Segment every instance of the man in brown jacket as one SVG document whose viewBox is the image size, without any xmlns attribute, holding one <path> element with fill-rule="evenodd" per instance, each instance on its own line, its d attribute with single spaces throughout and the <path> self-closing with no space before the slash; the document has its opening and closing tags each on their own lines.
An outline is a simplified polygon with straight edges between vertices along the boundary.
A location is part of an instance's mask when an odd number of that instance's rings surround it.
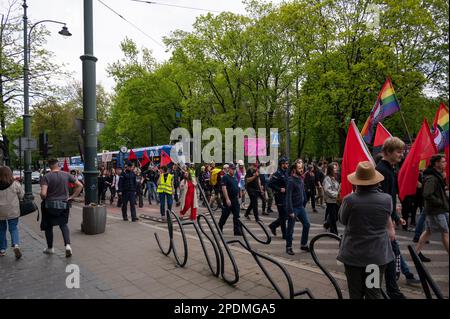
<svg viewBox="0 0 450 319">
<path fill-rule="evenodd" d="M 422 261 L 427 262 L 432 261 L 423 255 L 421 251 L 425 244 L 429 239 L 432 232 L 440 232 L 442 241 L 447 253 L 449 252 L 449 228 L 448 224 L 449 210 L 449 206 L 448 189 L 446 192 L 446 186 L 445 179 L 443 175 L 447 164 L 444 156 L 440 155 L 435 155 L 431 158 L 429 167 L 423 172 L 423 186 L 424 212 L 426 216 L 426 229 L 422 234 L 416 247 L 416 249 Z"/>
</svg>

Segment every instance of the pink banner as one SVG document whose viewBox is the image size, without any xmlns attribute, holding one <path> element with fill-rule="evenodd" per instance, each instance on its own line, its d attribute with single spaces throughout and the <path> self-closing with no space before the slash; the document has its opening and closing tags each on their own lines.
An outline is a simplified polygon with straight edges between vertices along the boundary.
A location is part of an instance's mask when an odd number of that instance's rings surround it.
<svg viewBox="0 0 450 319">
<path fill-rule="evenodd" d="M 264 138 L 249 138 L 245 137 L 244 140 L 244 155 L 247 156 L 266 156 L 266 139 Z"/>
</svg>

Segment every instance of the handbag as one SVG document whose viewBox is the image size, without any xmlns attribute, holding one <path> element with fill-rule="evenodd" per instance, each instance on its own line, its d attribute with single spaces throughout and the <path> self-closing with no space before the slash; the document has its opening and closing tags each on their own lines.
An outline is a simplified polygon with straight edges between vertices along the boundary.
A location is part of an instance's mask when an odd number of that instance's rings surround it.
<svg viewBox="0 0 450 319">
<path fill-rule="evenodd" d="M 21 200 L 19 201 L 20 207 L 20 217 L 25 216 L 32 213 L 36 211 L 38 211 L 37 221 L 39 221 L 39 211 L 38 207 L 33 200 Z"/>
</svg>

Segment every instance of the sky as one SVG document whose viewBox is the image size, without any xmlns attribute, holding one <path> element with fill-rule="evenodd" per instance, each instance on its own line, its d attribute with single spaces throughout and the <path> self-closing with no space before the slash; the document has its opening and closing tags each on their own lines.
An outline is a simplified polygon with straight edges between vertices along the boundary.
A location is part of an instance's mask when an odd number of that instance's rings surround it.
<svg viewBox="0 0 450 319">
<path fill-rule="evenodd" d="M 114 80 L 108 77 L 106 70 L 107 65 L 116 61 L 123 57 L 119 46 L 121 41 L 126 37 L 133 39 L 139 47 L 145 47 L 151 49 L 156 60 L 160 62 L 168 59 L 170 55 L 162 44 L 162 38 L 178 28 L 190 32 L 196 17 L 207 12 L 203 11 L 180 8 L 136 2 L 130 0 L 93 0 L 94 24 L 94 54 L 98 59 L 96 66 L 96 76 L 97 82 L 103 85 L 110 93 L 114 86 Z M 54 58 L 57 63 L 64 63 L 67 71 L 73 72 L 74 79 L 81 82 L 82 78 L 82 63 L 79 57 L 84 54 L 83 0 L 27 0 L 28 8 L 28 18 L 33 23 L 41 20 L 48 19 L 65 22 L 72 35 L 71 37 L 63 37 L 57 33 L 61 29 L 61 25 L 50 23 L 45 24 L 47 28 L 51 33 L 45 47 L 54 53 Z M 153 2 L 207 9 L 217 11 L 229 11 L 235 13 L 245 13 L 245 7 L 241 0 L 157 0 Z M 100 1 L 104 3 L 145 32 L 149 36 L 145 35 L 101 4 Z M 2 12 L 10 0 L 0 0 L 0 9 Z M 68 79 L 57 78 L 56 81 L 61 82 Z M 274 3 L 279 3 L 279 0 L 273 0 Z"/>
</svg>

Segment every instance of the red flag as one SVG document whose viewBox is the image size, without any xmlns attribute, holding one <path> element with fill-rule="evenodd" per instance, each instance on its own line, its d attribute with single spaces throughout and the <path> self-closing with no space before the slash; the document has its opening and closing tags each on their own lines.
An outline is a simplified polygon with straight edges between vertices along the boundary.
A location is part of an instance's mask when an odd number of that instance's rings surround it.
<svg viewBox="0 0 450 319">
<path fill-rule="evenodd" d="M 422 126 L 398 174 L 399 197 L 402 201 L 407 195 L 412 195 L 416 193 L 416 187 L 419 174 L 419 164 L 421 160 L 427 160 L 432 156 L 436 154 L 437 150 L 426 119 L 424 119 Z"/>
<path fill-rule="evenodd" d="M 143 158 L 140 164 L 141 164 L 141 168 L 148 164 L 149 162 L 150 164 L 150 158 L 148 156 L 146 151 L 144 151 Z"/>
<path fill-rule="evenodd" d="M 68 166 L 67 159 L 64 160 L 63 171 L 68 172 L 69 172 L 69 167 Z"/>
<path fill-rule="evenodd" d="M 355 171 L 357 166 L 359 162 L 365 161 L 369 161 L 374 164 L 373 158 L 370 154 L 364 141 L 354 121 L 355 120 L 351 120 L 348 131 L 346 141 L 343 157 L 341 173 L 341 197 L 342 199 L 347 195 L 352 192 L 352 184 L 348 181 L 347 176 Z"/>
<path fill-rule="evenodd" d="M 168 154 L 162 150 L 161 151 L 161 156 L 160 167 L 166 166 L 172 162 L 172 160 Z"/>
<path fill-rule="evenodd" d="M 128 157 L 129 162 L 130 161 L 137 160 L 137 158 L 133 150 L 131 149 L 130 148 L 130 153 Z"/>
<path fill-rule="evenodd" d="M 382 125 L 380 121 L 377 125 L 376 133 L 374 142 L 373 146 L 375 147 L 382 146 L 385 140 L 391 137 L 393 137 L 392 136 L 383 125 Z"/>
</svg>

